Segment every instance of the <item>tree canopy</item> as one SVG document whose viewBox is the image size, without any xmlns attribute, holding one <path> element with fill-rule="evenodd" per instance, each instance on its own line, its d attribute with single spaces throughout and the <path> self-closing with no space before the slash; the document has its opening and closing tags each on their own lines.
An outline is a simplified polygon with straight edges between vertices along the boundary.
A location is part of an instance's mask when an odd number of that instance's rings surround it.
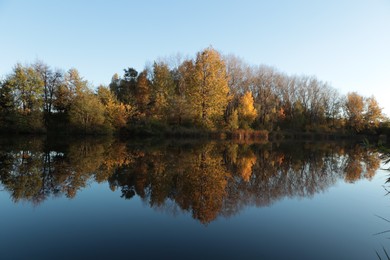
<svg viewBox="0 0 390 260">
<path fill-rule="evenodd" d="M 233 55 L 223 56 L 211 46 L 196 53 L 195 57 L 175 61 L 160 59 L 139 72 L 130 66 L 123 70 L 123 75 L 114 74 L 108 86 L 93 87 L 90 82 L 82 77 L 78 69 L 72 68 L 66 71 L 53 68 L 41 61 L 26 65 L 16 64 L 8 75 L 4 76 L 0 83 L 0 132 L 22 132 L 107 133 L 124 132 L 136 134 L 170 133 L 177 131 L 215 131 L 233 132 L 241 129 L 250 130 L 306 132 L 347 133 L 380 133 L 382 124 L 386 119 L 375 97 L 364 97 L 355 92 L 343 96 L 328 83 L 319 80 L 313 76 L 289 76 L 272 67 L 266 66 L 252 66 Z"/>
</svg>

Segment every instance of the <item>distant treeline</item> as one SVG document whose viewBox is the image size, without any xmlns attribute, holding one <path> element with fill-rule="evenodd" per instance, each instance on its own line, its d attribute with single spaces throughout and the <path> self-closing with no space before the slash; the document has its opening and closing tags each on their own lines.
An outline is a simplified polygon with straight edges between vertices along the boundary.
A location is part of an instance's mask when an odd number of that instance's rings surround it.
<svg viewBox="0 0 390 260">
<path fill-rule="evenodd" d="M 115 74 L 108 86 L 99 86 L 95 88 L 73 68 L 67 71 L 55 70 L 41 61 L 26 65 L 16 64 L 11 73 L 4 76 L 0 83 L 0 131 L 5 132 L 30 133 L 67 133 L 106 134 L 118 132 L 140 134 L 159 134 L 212 132 L 222 133 L 237 133 L 243 130 L 263 133 L 268 132 L 294 131 L 338 133 L 365 133 L 376 134 L 381 123 L 385 120 L 380 107 L 374 97 L 364 97 L 354 92 L 344 96 L 328 84 L 313 77 L 305 76 L 289 76 L 269 66 L 250 66 L 235 56 L 222 56 L 212 48 L 206 48 L 196 54 L 195 58 L 171 62 L 158 60 L 140 72 L 130 67 L 125 69 L 122 76 Z"/>
</svg>

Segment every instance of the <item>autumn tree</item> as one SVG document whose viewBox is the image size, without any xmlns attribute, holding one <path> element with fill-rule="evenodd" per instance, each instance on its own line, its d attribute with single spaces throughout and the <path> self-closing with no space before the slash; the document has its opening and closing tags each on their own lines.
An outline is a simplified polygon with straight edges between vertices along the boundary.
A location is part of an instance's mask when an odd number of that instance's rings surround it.
<svg viewBox="0 0 390 260">
<path fill-rule="evenodd" d="M 366 126 L 367 129 L 372 129 L 378 127 L 380 123 L 384 118 L 383 114 L 382 113 L 382 109 L 373 95 L 365 100 L 365 108 L 366 110 L 364 114 L 364 119 Z"/>
<path fill-rule="evenodd" d="M 234 109 L 232 113 L 229 115 L 228 120 L 228 129 L 233 130 L 234 130 L 238 129 L 240 125 L 239 124 L 239 118 L 237 109 Z"/>
<path fill-rule="evenodd" d="M 135 93 L 135 101 L 136 109 L 138 110 L 140 117 L 146 117 L 149 111 L 148 106 L 150 102 L 151 94 L 150 88 L 151 88 L 149 79 L 148 78 L 148 72 L 149 71 L 145 70 L 138 75 L 137 79 L 137 83 Z"/>
<path fill-rule="evenodd" d="M 14 68 L 13 73 L 8 77 L 9 84 L 13 87 L 15 92 L 16 100 L 21 111 L 27 113 L 40 109 L 42 105 L 42 101 L 43 83 L 40 78 L 38 74 L 32 67 L 26 66 L 22 66 L 21 64 L 17 64 Z"/>
<path fill-rule="evenodd" d="M 207 48 L 197 54 L 195 65 L 193 80 L 195 81 L 189 93 L 189 100 L 193 114 L 197 123 L 202 126 L 208 128 L 214 128 L 223 120 L 223 114 L 229 100 L 229 92 L 225 65 L 219 53 L 215 50 L 211 48 Z"/>
<path fill-rule="evenodd" d="M 76 69 L 70 69 L 65 75 L 65 83 L 61 87 L 57 89 L 55 106 L 58 110 L 66 115 L 73 129 L 85 133 L 105 131 L 104 124 L 104 114 L 105 110 L 103 105 L 98 98 L 92 91 L 87 80 L 84 80 Z"/>
<path fill-rule="evenodd" d="M 301 102 L 299 100 L 295 102 L 294 103 L 292 107 L 292 115 L 291 119 L 292 119 L 290 124 L 292 128 L 299 129 L 301 129 L 302 130 L 306 124 L 307 120 L 305 116 L 305 113 L 304 108 Z"/>
<path fill-rule="evenodd" d="M 357 132 L 360 132 L 364 127 L 364 119 L 363 115 L 364 111 L 364 98 L 355 92 L 351 92 L 353 93 L 348 93 L 346 98 L 345 105 L 345 109 L 346 117 L 348 124 L 350 128 Z"/>
<path fill-rule="evenodd" d="M 69 114 L 70 122 L 74 128 L 86 133 L 98 132 L 104 130 L 104 126 L 105 116 L 104 118 L 105 109 L 103 105 L 95 94 L 88 90 L 78 94 L 74 99 L 70 108 Z"/>
<path fill-rule="evenodd" d="M 336 122 L 341 116 L 342 101 L 341 97 L 339 93 L 335 88 L 329 87 L 324 94 L 324 97 L 323 104 L 326 118 L 328 122 L 328 127 L 332 128 L 336 127 Z"/>
<path fill-rule="evenodd" d="M 101 103 L 105 106 L 105 125 L 112 129 L 112 130 L 116 129 L 120 129 L 126 126 L 128 120 L 132 113 L 132 109 L 130 105 L 123 104 L 123 103 L 118 101 L 114 95 L 110 90 L 110 89 L 104 86 L 99 86 L 97 93 Z"/>
<path fill-rule="evenodd" d="M 249 90 L 240 98 L 239 103 L 238 110 L 238 114 L 240 125 L 243 129 L 248 129 L 257 116 L 257 112 L 255 108 L 254 107 L 254 102 L 252 94 Z"/>
<path fill-rule="evenodd" d="M 15 123 L 16 115 L 16 110 L 14 97 L 12 89 L 8 81 L 4 80 L 6 81 L 1 82 L 0 80 L 0 123 L 2 126 L 3 130 L 8 129 L 6 130 L 11 130 Z"/>
<path fill-rule="evenodd" d="M 89 90 L 89 84 L 87 80 L 86 80 L 82 77 L 81 76 L 78 70 L 74 68 L 71 68 L 67 73 L 65 76 L 66 84 L 68 88 L 71 92 L 74 95 L 78 95 L 78 94 L 83 92 Z"/>
<path fill-rule="evenodd" d="M 64 84 L 58 87 L 55 92 L 56 98 L 53 103 L 54 108 L 57 112 L 58 113 L 66 114 L 69 110 L 73 99 L 73 95 L 70 89 Z"/>
<path fill-rule="evenodd" d="M 345 99 L 341 98 L 340 93 L 329 85 L 313 76 L 290 76 L 272 67 L 262 65 L 258 66 L 249 65 L 234 55 L 221 56 L 217 51 L 210 47 L 197 53 L 195 59 L 177 59 L 176 63 L 167 60 L 154 62 L 152 69 L 147 67 L 139 73 L 132 67 L 125 68 L 123 76 L 116 74 L 112 77 L 109 89 L 103 88 L 95 95 L 87 81 L 81 77 L 76 69 L 71 69 L 66 72 L 53 69 L 41 61 L 28 65 L 17 64 L 9 75 L 4 77 L 0 91 L 0 121 L 3 127 L 28 132 L 45 131 L 45 130 L 57 132 L 68 128 L 71 118 L 75 113 L 76 107 L 81 108 L 80 100 L 86 98 L 87 102 L 97 98 L 104 111 L 104 127 L 115 129 L 121 128 L 127 124 L 132 132 L 144 132 L 153 133 L 155 129 L 167 131 L 171 129 L 179 132 L 186 127 L 198 127 L 209 130 L 246 128 L 263 129 L 271 131 L 282 128 L 294 130 L 315 131 L 343 131 L 345 126 L 355 132 L 373 132 L 384 119 L 381 108 L 374 97 L 364 98 L 355 92 L 349 93 Z M 100 106 L 94 101 L 87 106 Z"/>
<path fill-rule="evenodd" d="M 6 79 L 8 85 L 12 90 L 19 118 L 17 123 L 19 130 L 26 131 L 42 131 L 44 127 L 43 122 L 43 115 L 42 111 L 43 103 L 43 83 L 36 70 L 30 66 L 22 66 L 21 64 L 17 64 L 14 68 L 12 73 Z"/>
<path fill-rule="evenodd" d="M 173 71 L 173 75 L 175 83 L 175 96 L 172 100 L 171 107 L 170 111 L 171 111 L 172 120 L 175 124 L 180 125 L 189 122 L 192 115 L 193 115 L 192 106 L 189 101 L 190 94 L 192 89 L 194 85 L 194 78 L 195 66 L 192 60 L 184 60 L 178 68 Z"/>
<path fill-rule="evenodd" d="M 56 98 L 54 102 L 54 106 L 57 111 L 63 113 L 68 113 L 76 96 L 77 96 L 86 91 L 89 90 L 88 81 L 83 79 L 80 75 L 77 69 L 72 68 L 65 73 L 64 79 L 64 83 L 57 87 L 55 93 Z"/>
<path fill-rule="evenodd" d="M 253 70 L 250 81 L 251 82 L 250 89 L 254 98 L 254 105 L 258 112 L 258 117 L 257 121 L 260 126 L 266 129 L 272 130 L 274 122 L 277 121 L 277 112 L 279 108 L 280 98 L 276 93 L 277 88 L 285 84 L 283 75 L 279 73 L 276 69 L 266 66 L 261 66 Z"/>
<path fill-rule="evenodd" d="M 138 71 L 131 67 L 127 69 L 124 69 L 124 74 L 123 78 L 120 78 L 118 74 L 114 74 L 114 75 L 109 86 L 110 89 L 115 95 L 119 101 L 125 104 L 134 104 L 135 100 L 134 100 L 136 88 L 137 88 L 137 83 Z"/>
<path fill-rule="evenodd" d="M 152 107 L 151 109 L 152 117 L 165 121 L 171 112 L 170 108 L 174 98 L 175 84 L 173 76 L 167 64 L 163 62 L 158 63 L 156 61 L 153 65 L 153 70 L 152 81 L 151 88 L 152 86 L 151 97 Z"/>
<path fill-rule="evenodd" d="M 109 86 L 110 91 L 113 93 L 118 100 L 120 99 L 120 95 L 121 79 L 117 72 L 112 77 Z"/>
<path fill-rule="evenodd" d="M 99 98 L 102 104 L 106 106 L 110 101 L 118 102 L 115 96 L 111 90 L 107 87 L 103 85 L 100 85 L 97 89 L 97 95 Z"/>
<path fill-rule="evenodd" d="M 252 84 L 253 74 L 253 68 L 248 65 L 248 64 L 238 57 L 234 55 L 230 54 L 223 57 L 223 59 L 226 65 L 226 72 L 228 76 L 228 83 L 229 89 L 232 94 L 237 95 L 243 94 L 247 91 L 249 91 Z"/>
<path fill-rule="evenodd" d="M 46 114 L 50 114 L 53 112 L 55 96 L 55 93 L 59 87 L 63 84 L 64 78 L 63 72 L 59 70 L 54 71 L 46 64 L 41 61 L 36 61 L 33 65 L 34 70 L 37 72 L 43 84 L 43 105 L 44 103 L 43 109 Z"/>
</svg>

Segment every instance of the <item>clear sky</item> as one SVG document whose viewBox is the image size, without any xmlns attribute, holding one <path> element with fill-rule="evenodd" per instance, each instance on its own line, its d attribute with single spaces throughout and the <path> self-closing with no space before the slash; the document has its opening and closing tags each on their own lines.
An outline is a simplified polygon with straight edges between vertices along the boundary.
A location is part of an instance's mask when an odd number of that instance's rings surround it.
<svg viewBox="0 0 390 260">
<path fill-rule="evenodd" d="M 56 68 L 68 69 L 72 67 L 77 68 L 84 77 L 96 85 L 109 83 L 114 72 L 122 75 L 124 67 L 132 67 L 141 70 L 147 62 L 179 53 L 192 56 L 198 51 L 211 45 L 224 54 L 234 53 L 253 65 L 263 64 L 271 65 L 289 74 L 297 74 L 314 75 L 321 80 L 328 82 L 343 94 L 354 90 L 365 96 L 374 95 L 386 112 L 390 116 L 390 0 L 255 0 L 251 1 L 247 0 L 192 0 L 119 1 L 55 0 L 0 0 L 0 75 L 8 74 L 17 62 L 28 63 L 39 59 Z"/>
</svg>

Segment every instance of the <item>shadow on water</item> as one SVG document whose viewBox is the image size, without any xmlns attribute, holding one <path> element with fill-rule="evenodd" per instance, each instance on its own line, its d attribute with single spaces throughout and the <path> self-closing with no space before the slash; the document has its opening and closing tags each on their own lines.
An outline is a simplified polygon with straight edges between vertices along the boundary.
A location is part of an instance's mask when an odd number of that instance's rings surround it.
<svg viewBox="0 0 390 260">
<path fill-rule="evenodd" d="M 188 140 L 143 140 L 128 142 L 108 138 L 72 139 L 74 140 L 35 138 L 23 139 L 0 139 L 0 174 L 1 190 L 7 190 L 14 202 L 27 201 L 37 206 L 49 198 L 64 196 L 74 198 L 78 192 L 94 182 L 107 184 L 112 191 L 119 190 L 123 199 L 130 199 L 137 196 L 154 209 L 175 213 L 180 212 L 189 212 L 196 221 L 206 224 L 220 217 L 229 217 L 238 213 L 247 206 L 263 207 L 287 197 L 311 197 L 326 190 L 340 180 L 352 183 L 364 178 L 371 179 L 380 165 L 379 153 L 369 148 L 354 144 L 326 143 L 289 143 L 260 145 L 256 144 L 238 144 L 230 142 L 200 142 Z"/>
</svg>

